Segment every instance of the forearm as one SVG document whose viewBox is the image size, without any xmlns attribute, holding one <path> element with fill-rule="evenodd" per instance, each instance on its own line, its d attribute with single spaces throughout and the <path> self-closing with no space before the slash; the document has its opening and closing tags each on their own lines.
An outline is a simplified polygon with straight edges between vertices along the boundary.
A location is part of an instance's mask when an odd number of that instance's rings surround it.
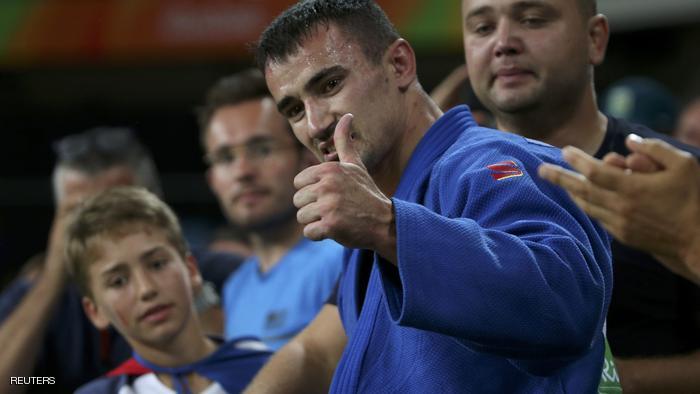
<svg viewBox="0 0 700 394">
<path fill-rule="evenodd" d="M 292 341 L 275 354 L 272 358 L 259 373 L 245 392 L 249 394 L 258 393 L 327 393 L 330 386 L 330 381 L 333 371 L 328 369 L 321 360 L 310 357 L 302 344 Z"/>
<path fill-rule="evenodd" d="M 325 305 L 311 324 L 296 337 L 276 353 L 257 375 L 245 392 L 249 394 L 260 393 L 327 393 L 329 389 L 335 368 L 341 356 L 347 340 L 340 321 L 337 307 L 330 305 Z"/>
<path fill-rule="evenodd" d="M 0 382 L 9 382 L 11 376 L 30 376 L 34 368 L 40 349 L 48 322 L 63 288 L 65 279 L 61 276 L 47 272 L 42 275 L 34 286 L 27 294 L 22 301 L 0 327 L 0 348 L 3 354 L 0 358 Z M 21 393 L 23 386 L 6 386 Z"/>
<path fill-rule="evenodd" d="M 700 391 L 700 375 L 698 371 L 700 367 L 700 352 L 695 352 L 688 355 L 656 358 L 632 359 L 616 359 L 615 361 L 621 381 L 622 387 L 625 394 L 646 393 L 687 393 Z"/>
<path fill-rule="evenodd" d="M 399 236 L 399 274 L 381 266 L 383 283 L 391 316 L 400 324 L 441 333 L 477 343 L 481 350 L 508 356 L 527 358 L 548 355 L 559 357 L 580 353 L 600 331 L 611 272 L 603 241 L 598 239 L 597 254 L 587 253 L 576 237 L 560 231 L 558 226 L 541 221 L 537 226 L 539 232 L 517 237 L 505 231 L 487 230 L 470 219 L 447 219 L 416 206 L 396 201 Z M 521 234 L 526 230 L 514 227 L 506 229 Z"/>
</svg>

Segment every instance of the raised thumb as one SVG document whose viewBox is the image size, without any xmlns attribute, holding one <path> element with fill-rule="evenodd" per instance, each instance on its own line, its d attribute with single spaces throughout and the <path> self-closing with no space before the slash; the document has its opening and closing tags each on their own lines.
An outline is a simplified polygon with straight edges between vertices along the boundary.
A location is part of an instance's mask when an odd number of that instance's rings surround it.
<svg viewBox="0 0 700 394">
<path fill-rule="evenodd" d="M 335 148 L 340 162 L 351 163 L 361 166 L 363 166 L 360 156 L 353 144 L 353 141 L 351 137 L 351 123 L 353 118 L 352 114 L 348 113 L 343 115 L 337 124 L 333 136 Z"/>
</svg>

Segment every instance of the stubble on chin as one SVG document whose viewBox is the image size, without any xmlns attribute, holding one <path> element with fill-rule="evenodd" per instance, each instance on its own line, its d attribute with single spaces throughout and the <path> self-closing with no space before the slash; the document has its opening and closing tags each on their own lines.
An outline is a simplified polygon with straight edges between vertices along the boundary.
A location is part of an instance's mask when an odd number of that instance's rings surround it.
<svg viewBox="0 0 700 394">
<path fill-rule="evenodd" d="M 229 215 L 229 220 L 235 225 L 244 231 L 249 232 L 266 232 L 277 229 L 281 226 L 287 225 L 292 222 L 296 222 L 296 218 L 297 208 L 291 205 L 286 209 L 264 217 L 252 218 L 245 220 L 240 219 L 240 217 Z"/>
</svg>

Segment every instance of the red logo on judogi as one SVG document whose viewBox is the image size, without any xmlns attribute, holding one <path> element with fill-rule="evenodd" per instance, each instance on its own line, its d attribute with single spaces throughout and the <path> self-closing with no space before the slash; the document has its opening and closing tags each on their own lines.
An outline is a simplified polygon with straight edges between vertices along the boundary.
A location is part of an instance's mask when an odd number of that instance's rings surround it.
<svg viewBox="0 0 700 394">
<path fill-rule="evenodd" d="M 496 180 L 501 180 L 513 177 L 518 177 L 523 175 L 522 171 L 514 161 L 504 161 L 495 163 L 486 167 L 492 171 L 491 176 Z"/>
</svg>

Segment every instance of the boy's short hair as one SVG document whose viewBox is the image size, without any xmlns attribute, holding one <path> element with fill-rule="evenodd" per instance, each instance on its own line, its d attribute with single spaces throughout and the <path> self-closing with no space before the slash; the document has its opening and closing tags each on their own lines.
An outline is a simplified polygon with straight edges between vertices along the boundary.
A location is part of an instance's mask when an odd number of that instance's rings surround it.
<svg viewBox="0 0 700 394">
<path fill-rule="evenodd" d="M 65 240 L 65 255 L 69 272 L 84 295 L 92 297 L 90 279 L 88 274 L 90 266 L 98 256 L 99 252 L 92 243 L 96 237 L 105 236 L 122 236 L 133 229 L 133 225 L 140 225 L 163 231 L 167 239 L 176 250 L 183 258 L 188 254 L 189 250 L 177 217 L 169 207 L 155 195 L 145 189 L 137 187 L 118 187 L 109 189 L 87 200 L 81 204 L 73 215 L 66 229 Z"/>
</svg>

